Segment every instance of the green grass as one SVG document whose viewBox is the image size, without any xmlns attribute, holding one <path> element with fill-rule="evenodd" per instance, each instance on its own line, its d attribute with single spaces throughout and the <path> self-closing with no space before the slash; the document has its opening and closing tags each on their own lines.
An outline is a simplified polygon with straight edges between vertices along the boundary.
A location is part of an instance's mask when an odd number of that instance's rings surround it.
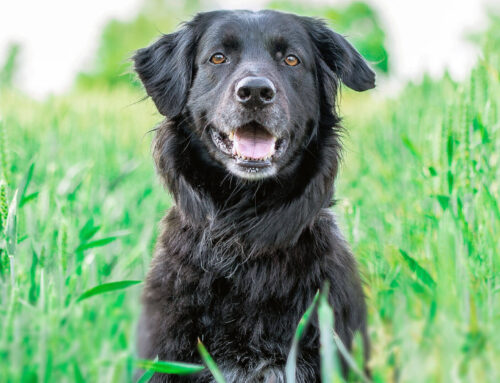
<svg viewBox="0 0 500 383">
<path fill-rule="evenodd" d="M 80 374 L 88 382 L 121 382 L 131 380 L 133 367 L 134 331 L 139 308 L 140 285 L 77 301 L 83 293 L 99 285 L 127 280 L 143 280 L 150 260 L 158 221 L 171 202 L 157 180 L 149 154 L 150 136 L 146 133 L 158 119 L 149 103 L 133 104 L 143 96 L 124 89 L 110 93 L 69 94 L 38 103 L 14 92 L 5 92 L 1 95 L 2 137 L 3 158 L 7 161 L 3 178 L 8 180 L 7 199 L 10 203 L 14 192 L 34 162 L 33 175 L 24 195 L 35 195 L 18 208 L 17 248 L 12 256 L 13 274 L 5 250 L 1 253 L 0 290 L 0 382 L 32 381 L 75 382 Z"/>
<path fill-rule="evenodd" d="M 421 85 L 410 85 L 395 99 L 372 105 L 373 109 L 366 118 L 355 111 L 356 105 L 345 107 L 352 112 L 345 121 L 349 131 L 345 161 L 339 185 L 337 210 L 342 218 L 344 230 L 358 257 L 367 287 L 373 355 L 372 360 L 376 381 L 429 382 L 500 382 L 500 242 L 497 237 L 500 227 L 500 124 L 498 114 L 500 95 L 499 77 L 500 57 L 492 48 L 495 40 L 485 40 L 483 57 L 466 82 L 456 85 L 448 77 L 434 83 L 426 77 Z"/>
<path fill-rule="evenodd" d="M 500 161 L 499 84 L 500 56 L 498 52 L 499 35 L 483 40 L 484 54 L 468 80 L 458 84 L 446 77 L 438 81 L 425 80 L 419 85 L 409 85 L 397 98 L 388 101 L 373 93 L 359 96 L 345 93 L 342 100 L 346 129 L 344 162 L 338 184 L 336 213 L 358 259 L 365 283 L 369 312 L 369 326 L 373 349 L 371 364 L 375 382 L 500 382 Z M 150 101 L 136 103 L 143 94 L 127 87 L 106 91 L 79 91 L 37 102 L 10 89 L 0 92 L 0 221 L 2 228 L 0 263 L 0 382 L 131 382 L 134 366 L 134 335 L 139 309 L 140 283 L 146 274 L 160 218 L 172 203 L 155 176 L 149 148 L 151 136 L 146 132 L 160 120 Z M 326 351 L 336 350 L 335 334 L 324 334 Z M 337 378 L 335 366 L 324 366 L 324 374 Z M 359 363 L 360 342 L 357 338 L 354 359 Z M 328 321 L 328 307 L 320 303 L 322 314 Z M 17 188 L 17 202 L 12 202 Z M 361 381 L 353 374 L 352 381 Z"/>
</svg>

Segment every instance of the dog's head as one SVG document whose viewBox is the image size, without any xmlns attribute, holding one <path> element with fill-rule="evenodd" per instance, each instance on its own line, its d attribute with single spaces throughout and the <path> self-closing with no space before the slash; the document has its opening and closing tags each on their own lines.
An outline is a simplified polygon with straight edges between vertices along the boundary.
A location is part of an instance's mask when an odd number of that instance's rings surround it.
<svg viewBox="0 0 500 383">
<path fill-rule="evenodd" d="M 136 71 L 160 112 L 170 120 L 189 118 L 193 121 L 192 129 L 211 157 L 233 174 L 244 179 L 261 179 L 277 175 L 291 167 L 317 132 L 320 120 L 332 115 L 339 81 L 358 92 L 374 88 L 375 75 L 357 51 L 340 35 L 331 30 L 322 22 L 315 19 L 272 11 L 217 11 L 199 14 L 175 33 L 165 35 L 149 47 L 139 50 L 134 57 Z"/>
</svg>

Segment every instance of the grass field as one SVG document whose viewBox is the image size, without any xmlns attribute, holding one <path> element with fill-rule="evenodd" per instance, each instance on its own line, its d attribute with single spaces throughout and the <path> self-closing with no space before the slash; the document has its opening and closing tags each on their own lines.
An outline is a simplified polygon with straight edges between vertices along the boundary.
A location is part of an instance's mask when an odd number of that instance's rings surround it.
<svg viewBox="0 0 500 383">
<path fill-rule="evenodd" d="M 468 80 L 457 84 L 447 78 L 408 86 L 396 99 L 384 100 L 377 94 L 357 96 L 345 92 L 342 102 L 346 128 L 345 153 L 334 209 L 360 263 L 368 301 L 373 354 L 371 363 L 375 382 L 500 382 L 500 143 L 500 61 L 498 25 L 482 38 L 483 55 Z M 3 234 L 0 264 L 0 382 L 131 382 L 134 365 L 134 329 L 140 308 L 139 299 L 141 284 L 79 300 L 83 292 L 103 283 L 143 280 L 150 260 L 159 219 L 172 202 L 155 177 L 149 148 L 151 137 L 147 132 L 160 118 L 150 101 L 136 103 L 144 96 L 139 91 L 126 87 L 112 90 L 77 91 L 37 102 L 11 89 L 0 92 L 1 222 Z"/>
</svg>

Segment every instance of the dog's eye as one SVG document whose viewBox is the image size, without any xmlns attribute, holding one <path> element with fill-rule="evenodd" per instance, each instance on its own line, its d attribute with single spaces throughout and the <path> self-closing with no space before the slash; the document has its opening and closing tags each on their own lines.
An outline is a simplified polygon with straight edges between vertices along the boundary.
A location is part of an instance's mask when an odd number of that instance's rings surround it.
<svg viewBox="0 0 500 383">
<path fill-rule="evenodd" d="M 215 53 L 215 54 L 211 56 L 210 61 L 211 63 L 216 64 L 221 64 L 226 62 L 227 60 L 227 58 L 221 53 Z"/>
<path fill-rule="evenodd" d="M 300 62 L 300 60 L 294 55 L 288 55 L 284 60 L 287 65 L 291 66 L 295 66 L 299 64 Z"/>
</svg>

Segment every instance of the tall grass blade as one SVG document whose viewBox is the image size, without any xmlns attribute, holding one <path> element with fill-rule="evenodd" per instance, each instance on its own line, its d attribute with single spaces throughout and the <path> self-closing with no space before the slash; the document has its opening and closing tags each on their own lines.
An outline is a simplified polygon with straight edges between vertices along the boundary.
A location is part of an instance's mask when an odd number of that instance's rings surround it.
<svg viewBox="0 0 500 383">
<path fill-rule="evenodd" d="M 446 145 L 447 156 L 448 166 L 450 167 L 452 163 L 453 159 L 454 147 L 454 139 L 452 135 L 450 134 L 447 139 L 447 147 Z"/>
<path fill-rule="evenodd" d="M 436 195 L 436 197 L 442 209 L 445 210 L 448 208 L 450 200 L 450 197 L 445 195 Z"/>
<path fill-rule="evenodd" d="M 333 338 L 334 324 L 334 317 L 333 310 L 328 302 L 328 295 L 329 287 L 327 283 L 326 283 L 319 298 L 318 315 L 320 334 L 320 349 L 322 382 L 327 383 L 339 383 L 344 381 L 341 375 L 337 352 L 337 348 Z"/>
<path fill-rule="evenodd" d="M 357 364 L 353 357 L 349 352 L 336 332 L 333 329 L 333 338 L 338 350 L 353 372 L 360 377 L 361 380 L 365 383 L 372 383 L 371 381 Z"/>
<path fill-rule="evenodd" d="M 473 126 L 474 130 L 478 130 L 480 132 L 482 144 L 486 144 L 490 142 L 490 138 L 489 135 L 488 130 L 485 124 L 483 124 L 482 117 L 480 113 L 478 113 L 478 115 L 474 118 L 473 122 Z"/>
<path fill-rule="evenodd" d="M 214 360 L 213 359 L 199 338 L 198 341 L 197 347 L 200 354 L 205 364 L 212 374 L 214 378 L 217 383 L 226 383 L 225 379 Z"/>
<path fill-rule="evenodd" d="M 140 376 L 136 383 L 148 383 L 155 373 L 154 370 L 148 369 Z M 155 363 L 158 362 L 158 357 L 156 357 L 153 362 Z"/>
<path fill-rule="evenodd" d="M 34 167 L 35 165 L 33 161 L 29 166 L 28 170 L 19 187 L 19 189 L 21 192 L 19 200 L 19 206 L 21 207 L 26 203 L 35 198 L 38 194 L 39 193 L 32 193 L 28 195 L 27 192 L 29 186 L 31 182 L 34 171 Z"/>
<path fill-rule="evenodd" d="M 400 253 L 412 272 L 414 272 L 417 278 L 425 285 L 434 290 L 436 283 L 429 273 L 421 266 L 419 264 L 415 259 L 410 256 L 403 250 L 399 248 Z"/>
<path fill-rule="evenodd" d="M 311 304 L 303 315 L 297 326 L 292 343 L 290 351 L 288 355 L 287 361 L 285 369 L 287 382 L 290 383 L 295 383 L 296 377 L 296 364 L 299 348 L 299 343 L 303 336 L 307 328 L 317 303 L 320 294 L 319 290 L 315 295 Z"/>
<path fill-rule="evenodd" d="M 36 282 L 36 272 L 39 261 L 39 258 L 34 248 L 32 251 L 32 262 L 30 270 L 30 279 L 29 298 L 29 302 L 34 305 L 36 303 L 38 296 L 38 286 Z"/>
<path fill-rule="evenodd" d="M 93 218 L 91 218 L 87 220 L 87 221 L 80 231 L 79 234 L 79 238 L 81 243 L 84 243 L 88 241 L 97 233 L 101 226 L 96 226 L 95 227 Z"/>
<path fill-rule="evenodd" d="M 498 201 L 493 195 L 490 190 L 490 188 L 483 180 L 483 189 L 485 192 L 486 196 L 490 203 L 493 209 L 493 211 L 498 221 L 499 220 L 500 222 L 500 209 Z"/>
<path fill-rule="evenodd" d="M 180 375 L 188 375 L 197 373 L 203 371 L 206 366 L 195 364 L 179 362 L 161 361 L 142 360 L 138 360 L 136 363 L 138 367 L 144 369 L 149 370 L 160 373 Z"/>
<path fill-rule="evenodd" d="M 21 204 L 20 205 L 21 207 L 28 203 L 29 202 L 37 198 L 39 194 L 39 192 L 37 191 L 24 196 L 24 197 Z"/>
<path fill-rule="evenodd" d="M 77 298 L 76 303 L 94 296 L 113 291 L 119 290 L 138 284 L 142 283 L 142 281 L 134 280 L 129 280 L 125 281 L 121 281 L 102 284 L 94 287 L 86 291 L 81 295 Z"/>
<path fill-rule="evenodd" d="M 421 155 L 415 146 L 409 138 L 408 136 L 404 135 L 401 136 L 402 141 L 406 148 L 410 151 L 413 156 L 419 160 L 421 160 L 422 156 Z"/>
<path fill-rule="evenodd" d="M 112 237 L 107 237 L 92 241 L 88 242 L 82 243 L 75 249 L 75 252 L 78 252 L 86 250 L 92 248 L 101 247 L 106 245 L 114 241 L 118 238 L 120 237 L 117 236 L 110 236 Z"/>
<path fill-rule="evenodd" d="M 147 370 L 140 376 L 136 383 L 148 383 L 153 376 L 155 372 L 152 370 Z"/>
<path fill-rule="evenodd" d="M 76 361 L 73 363 L 74 375 L 75 383 L 85 383 L 85 380 L 82 374 L 77 362 Z"/>
<path fill-rule="evenodd" d="M 52 352 L 50 351 L 48 351 L 45 365 L 45 369 L 43 381 L 45 383 L 50 383 L 51 381 L 52 367 L 53 363 L 52 356 Z"/>
<path fill-rule="evenodd" d="M 5 88 L 12 87 L 14 84 L 16 75 L 19 69 L 20 54 L 22 50 L 20 43 L 10 43 L 7 47 L 6 56 L 5 60 L 0 68 L 0 89 Z"/>
<path fill-rule="evenodd" d="M 447 174 L 447 178 L 448 190 L 449 194 L 451 194 L 453 190 L 454 180 L 454 176 L 451 170 L 448 170 L 446 174 Z"/>
<path fill-rule="evenodd" d="M 16 190 L 13 198 L 9 207 L 5 229 L 5 232 L 7 244 L 7 252 L 9 256 L 14 256 L 16 251 L 17 239 L 17 219 L 18 197 L 18 190 Z"/>
</svg>

